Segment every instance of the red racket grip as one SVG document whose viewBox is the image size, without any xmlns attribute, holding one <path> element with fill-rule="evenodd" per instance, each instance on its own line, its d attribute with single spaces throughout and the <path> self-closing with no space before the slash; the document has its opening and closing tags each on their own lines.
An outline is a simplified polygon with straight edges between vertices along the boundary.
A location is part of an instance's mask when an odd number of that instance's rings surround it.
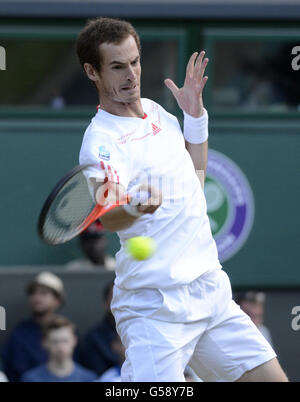
<svg viewBox="0 0 300 402">
<path fill-rule="evenodd" d="M 104 215 L 111 210 L 121 205 L 129 204 L 130 200 L 130 196 L 127 194 L 123 199 L 114 204 L 110 204 L 104 205 L 96 204 L 92 211 L 91 212 L 85 219 L 80 226 L 80 233 L 85 230 L 95 221 L 99 218 Z"/>
</svg>

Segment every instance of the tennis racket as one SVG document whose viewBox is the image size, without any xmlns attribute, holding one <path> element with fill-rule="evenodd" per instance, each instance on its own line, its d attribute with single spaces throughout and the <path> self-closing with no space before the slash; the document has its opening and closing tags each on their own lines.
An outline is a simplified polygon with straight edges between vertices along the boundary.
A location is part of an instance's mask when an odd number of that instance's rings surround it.
<svg viewBox="0 0 300 402">
<path fill-rule="evenodd" d="M 98 165 L 89 164 L 76 166 L 71 170 L 56 184 L 46 200 L 39 215 L 38 224 L 38 232 L 41 239 L 46 243 L 52 245 L 62 244 L 74 238 L 82 232 L 96 220 L 114 208 L 130 203 L 131 197 L 128 193 L 118 194 L 112 194 L 110 190 L 110 184 L 115 183 L 119 184 L 119 179 L 115 171 L 109 165 L 108 169 L 102 162 Z M 101 169 L 102 173 L 104 172 L 104 184 L 101 188 L 101 192 L 96 192 L 97 203 L 95 200 L 94 189 L 88 179 L 88 171 L 92 169 Z"/>
</svg>

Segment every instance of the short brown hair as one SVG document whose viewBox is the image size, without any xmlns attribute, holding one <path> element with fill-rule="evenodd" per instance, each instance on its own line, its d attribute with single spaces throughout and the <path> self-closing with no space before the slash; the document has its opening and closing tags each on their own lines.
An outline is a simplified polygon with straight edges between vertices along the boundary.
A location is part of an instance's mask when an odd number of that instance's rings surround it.
<svg viewBox="0 0 300 402">
<path fill-rule="evenodd" d="M 140 39 L 134 28 L 129 22 L 122 20 L 103 17 L 99 17 L 94 19 L 88 20 L 86 26 L 82 29 L 77 38 L 76 47 L 77 53 L 80 63 L 83 67 L 84 63 L 89 63 L 99 72 L 101 68 L 101 55 L 99 51 L 99 46 L 103 43 L 111 43 L 118 44 L 120 43 L 129 36 L 132 35 L 136 42 L 140 54 L 141 50 Z"/>
<path fill-rule="evenodd" d="M 69 327 L 75 335 L 75 333 L 76 329 L 74 324 L 72 321 L 65 317 L 60 315 L 57 315 L 53 318 L 42 327 L 42 332 L 43 338 L 46 338 L 51 331 L 66 327 Z"/>
</svg>

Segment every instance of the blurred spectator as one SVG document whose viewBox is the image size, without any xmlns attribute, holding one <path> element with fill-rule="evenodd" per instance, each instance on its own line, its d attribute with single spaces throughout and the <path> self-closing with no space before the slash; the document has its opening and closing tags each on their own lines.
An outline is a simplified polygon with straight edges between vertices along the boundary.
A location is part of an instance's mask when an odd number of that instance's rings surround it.
<svg viewBox="0 0 300 402">
<path fill-rule="evenodd" d="M 50 106 L 54 109 L 61 109 L 65 107 L 65 101 L 59 89 L 55 89 L 53 92 L 53 95 L 50 101 Z"/>
<path fill-rule="evenodd" d="M 108 241 L 105 235 L 105 230 L 99 219 L 84 231 L 79 237 L 80 245 L 82 250 L 86 257 L 85 259 L 79 259 L 71 261 L 65 265 L 67 269 L 73 270 L 80 269 L 94 269 L 103 266 L 108 270 L 114 271 L 115 267 L 115 259 L 107 254 Z"/>
<path fill-rule="evenodd" d="M 41 327 L 53 318 L 57 310 L 61 307 L 65 300 L 63 283 L 60 278 L 48 272 L 42 272 L 34 278 L 27 288 L 28 301 L 32 316 L 31 318 L 23 322 L 13 330 L 4 346 L 2 353 L 3 363 L 3 369 L 10 381 L 18 381 L 23 373 L 47 360 L 47 353 L 42 347 L 41 341 L 42 337 L 42 332 Z"/>
<path fill-rule="evenodd" d="M 278 91 L 283 95 L 285 105 L 289 108 L 298 108 L 300 102 L 299 87 L 299 73 L 291 68 L 291 63 L 290 58 L 286 55 L 290 55 L 292 49 L 295 44 L 290 42 L 283 42 L 278 46 L 278 50 L 271 59 L 269 63 L 270 68 L 273 73 L 273 82 Z"/>
<path fill-rule="evenodd" d="M 24 373 L 21 379 L 24 382 L 90 382 L 96 380 L 96 374 L 82 367 L 73 361 L 73 354 L 77 341 L 74 324 L 68 319 L 62 316 L 56 316 L 43 327 L 43 345 L 49 354 L 49 358 L 46 364 L 43 364 Z"/>
<path fill-rule="evenodd" d="M 107 370 L 102 374 L 98 380 L 100 382 L 121 382 L 121 367 L 123 363 L 125 360 L 125 349 L 121 341 L 119 336 L 117 336 L 111 343 L 111 349 L 118 357 L 119 355 L 119 360 L 118 364 L 115 365 Z"/>
<path fill-rule="evenodd" d="M 298 108 L 300 100 L 298 86 L 294 84 L 298 81 L 298 73 L 291 68 L 291 50 L 295 46 L 295 42 L 285 41 L 283 42 L 275 40 L 269 41 L 263 39 L 257 42 L 254 50 L 254 42 L 250 42 L 246 40 L 237 42 L 217 41 L 215 50 L 216 58 L 216 67 L 212 90 L 213 97 L 212 101 L 214 107 L 228 108 L 233 107 L 241 108 L 246 111 L 260 111 L 262 110 L 280 112 Z M 223 61 L 229 59 L 225 70 Z"/>
<path fill-rule="evenodd" d="M 271 346 L 273 346 L 272 341 L 271 335 L 269 329 L 263 325 L 264 317 L 265 296 L 266 295 L 262 292 L 247 291 L 249 292 L 242 292 L 236 295 L 235 300 L 236 302 L 241 308 L 251 319 L 265 338 L 269 342 Z"/>
<path fill-rule="evenodd" d="M 99 376 L 105 372 L 110 367 L 118 365 L 120 360 L 119 354 L 112 347 L 112 342 L 116 339 L 117 335 L 114 318 L 111 312 L 110 307 L 112 296 L 113 283 L 109 283 L 106 287 L 104 291 L 105 315 L 102 321 L 97 326 L 87 333 L 82 342 L 80 350 L 81 354 L 81 363 L 86 367 L 96 372 Z"/>
</svg>

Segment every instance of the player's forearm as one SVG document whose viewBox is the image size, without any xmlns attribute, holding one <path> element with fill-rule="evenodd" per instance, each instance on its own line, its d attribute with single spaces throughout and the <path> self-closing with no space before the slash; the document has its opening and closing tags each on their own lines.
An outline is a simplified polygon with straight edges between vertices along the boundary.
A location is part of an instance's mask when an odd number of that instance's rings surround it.
<svg viewBox="0 0 300 402">
<path fill-rule="evenodd" d="M 102 216 L 101 221 L 106 230 L 113 232 L 125 229 L 129 227 L 141 216 L 145 214 L 153 214 L 159 207 L 162 203 L 163 199 L 161 191 L 147 184 L 140 184 L 129 191 L 130 203 L 112 209 Z M 105 205 L 101 203 L 105 201 L 108 203 L 114 204 L 118 200 L 122 200 L 125 196 L 127 199 L 128 193 L 126 196 L 124 187 L 118 183 L 111 182 L 107 182 L 104 184 L 100 182 L 100 186 L 94 179 L 92 182 L 94 186 L 94 197 L 100 205 Z"/>
<path fill-rule="evenodd" d="M 186 142 L 186 148 L 188 151 L 191 157 L 196 171 L 201 183 L 202 188 L 204 188 L 204 184 L 206 172 L 207 164 L 208 147 L 208 143 L 207 139 L 204 143 L 198 144 L 192 144 L 187 141 Z"/>
<path fill-rule="evenodd" d="M 109 231 L 113 232 L 125 229 L 131 226 L 138 217 L 131 215 L 126 212 L 122 206 L 119 206 L 109 211 L 101 217 L 101 221 L 105 229 Z M 95 178 L 91 178 L 91 182 L 94 187 L 94 197 L 101 205 L 101 201 L 103 201 L 103 194 L 105 194 L 106 198 L 113 195 L 112 199 L 114 200 L 113 203 L 117 200 L 122 198 L 122 196 L 125 192 L 125 188 L 121 185 L 117 183 L 111 182 L 105 184 L 101 181 L 97 181 Z"/>
<path fill-rule="evenodd" d="M 186 142 L 186 147 L 191 157 L 202 187 L 204 190 L 204 185 L 207 163 L 208 141 L 208 114 L 205 108 L 203 108 L 202 113 L 200 117 L 193 117 L 185 112 L 184 113 L 184 135 Z"/>
<path fill-rule="evenodd" d="M 137 217 L 132 216 L 127 213 L 123 208 L 122 206 L 115 208 L 108 212 L 103 216 L 102 215 L 101 221 L 105 229 L 111 232 L 114 232 L 125 229 L 129 227 L 136 221 Z"/>
</svg>

